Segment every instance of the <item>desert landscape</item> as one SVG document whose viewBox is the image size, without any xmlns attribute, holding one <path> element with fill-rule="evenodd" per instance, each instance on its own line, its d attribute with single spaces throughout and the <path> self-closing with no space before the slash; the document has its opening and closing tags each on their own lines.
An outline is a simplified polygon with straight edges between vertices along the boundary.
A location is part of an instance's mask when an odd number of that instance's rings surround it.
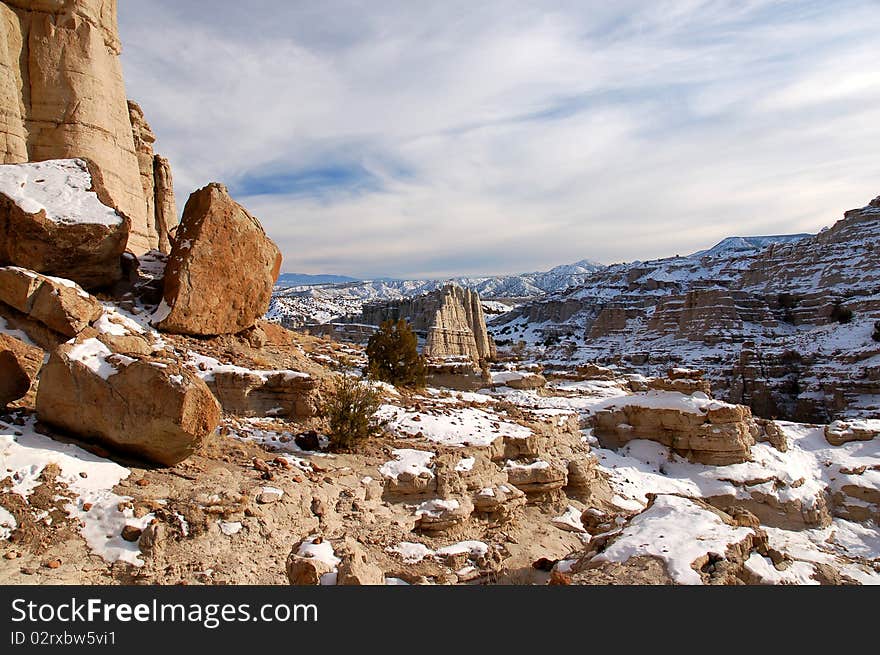
<svg viewBox="0 0 880 655">
<path fill-rule="evenodd" d="M 607 265 L 589 259 L 525 274 L 365 278 L 292 274 L 298 267 L 264 222 L 236 199 L 235 188 L 204 179 L 178 212 L 173 162 L 159 154 L 147 113 L 126 94 L 116 0 L 6 0 L 0 4 L 0 510 L 0 583 L 17 585 L 867 585 L 880 582 L 880 198 L 867 188 L 863 208 L 840 208 L 821 232 L 728 238 L 693 254 Z"/>
</svg>

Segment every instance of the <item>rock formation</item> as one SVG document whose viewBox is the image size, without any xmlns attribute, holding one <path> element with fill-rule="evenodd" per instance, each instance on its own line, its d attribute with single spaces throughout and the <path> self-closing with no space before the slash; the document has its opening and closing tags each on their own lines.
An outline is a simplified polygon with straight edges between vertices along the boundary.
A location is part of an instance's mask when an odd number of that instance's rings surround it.
<svg viewBox="0 0 880 655">
<path fill-rule="evenodd" d="M 751 447 L 760 433 L 748 407 L 728 404 L 710 400 L 703 394 L 688 396 L 674 392 L 653 392 L 612 399 L 599 407 L 593 417 L 596 436 L 604 443 L 616 447 L 634 439 L 652 440 L 667 446 L 694 462 L 721 466 L 748 461 Z"/>
<path fill-rule="evenodd" d="M 425 338 L 423 353 L 428 357 L 437 359 L 456 358 L 467 358 L 476 363 L 493 359 L 496 355 L 494 343 L 488 334 L 479 294 L 471 290 L 450 284 L 437 291 L 413 298 L 387 303 L 381 303 L 364 306 L 362 315 L 352 320 L 357 323 L 378 325 L 387 320 L 398 320 L 402 317 L 409 322 L 415 332 Z"/>
<path fill-rule="evenodd" d="M 269 415 L 297 419 L 306 419 L 316 415 L 318 402 L 317 392 L 317 381 L 308 375 L 294 371 L 265 371 L 231 370 L 213 372 L 207 382 L 226 412 L 242 416 L 265 416 Z"/>
<path fill-rule="evenodd" d="M 122 277 L 121 258 L 129 236 L 130 220 L 112 208 L 107 190 L 94 164 L 78 159 L 12 165 L 0 165 L 0 264 L 12 264 L 40 272 L 73 280 L 87 288 L 110 286 Z"/>
<path fill-rule="evenodd" d="M 42 370 L 36 401 L 37 416 L 45 423 L 87 440 L 94 440 L 109 447 L 162 465 L 173 466 L 196 451 L 217 426 L 220 418 L 220 406 L 204 382 L 189 369 L 165 363 L 158 365 L 148 357 L 137 358 L 114 353 L 96 338 L 65 344 L 56 349 Z"/>
<path fill-rule="evenodd" d="M 165 331 L 183 334 L 208 336 L 237 333 L 252 327 L 268 308 L 274 284 L 280 271 L 281 255 L 276 245 L 268 238 L 259 222 L 230 197 L 225 186 L 213 183 L 192 194 L 187 203 L 165 271 L 163 302 L 153 319 L 156 326 Z"/>
<path fill-rule="evenodd" d="M 118 34 L 116 0 L 5 0 L 0 6 L 0 164 L 80 157 L 93 161 L 101 173 L 111 205 L 131 220 L 130 249 L 138 255 L 159 245 L 156 215 L 151 212 L 152 198 L 145 195 L 141 180 L 140 155 L 147 156 L 135 147 L 135 136 L 141 126 L 133 127 L 127 102 L 120 60 L 121 45 Z"/>
</svg>

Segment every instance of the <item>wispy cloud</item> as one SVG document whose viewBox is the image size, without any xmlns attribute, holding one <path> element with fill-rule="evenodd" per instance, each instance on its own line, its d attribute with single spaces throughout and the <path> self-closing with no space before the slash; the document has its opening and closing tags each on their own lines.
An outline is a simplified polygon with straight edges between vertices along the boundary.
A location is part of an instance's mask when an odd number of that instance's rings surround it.
<svg viewBox="0 0 880 655">
<path fill-rule="evenodd" d="M 815 231 L 877 194 L 878 164 L 870 147 L 880 138 L 880 42 L 875 37 L 880 11 L 876 2 L 750 2 L 685 0 L 674 2 L 385 2 L 195 1 L 155 0 L 149 3 L 120 3 L 128 92 L 141 102 L 175 168 L 177 190 L 182 196 L 211 180 L 224 180 L 282 246 L 287 271 L 413 276 L 534 270 L 585 257 L 607 262 L 691 252 L 730 235 Z"/>
</svg>

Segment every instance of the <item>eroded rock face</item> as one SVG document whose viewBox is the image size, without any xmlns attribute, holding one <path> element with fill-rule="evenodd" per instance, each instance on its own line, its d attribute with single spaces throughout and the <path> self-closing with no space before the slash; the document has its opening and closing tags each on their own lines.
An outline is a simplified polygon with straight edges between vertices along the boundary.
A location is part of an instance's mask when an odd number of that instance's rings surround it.
<svg viewBox="0 0 880 655">
<path fill-rule="evenodd" d="M 90 158 L 101 172 L 111 204 L 131 220 L 130 247 L 137 255 L 159 244 L 143 190 L 119 56 L 122 49 L 118 34 L 116 0 L 14 0 L 0 5 L 0 137 L 2 161 L 8 163 L 78 157 Z"/>
<path fill-rule="evenodd" d="M 748 407 L 711 401 L 703 395 L 686 396 L 672 392 L 650 392 L 612 400 L 594 414 L 593 421 L 596 437 L 614 447 L 622 445 L 633 439 L 648 439 L 665 445 L 694 462 L 718 466 L 744 462 L 749 459 L 750 449 L 760 432 Z"/>
<path fill-rule="evenodd" d="M 195 452 L 219 424 L 220 406 L 204 382 L 185 367 L 152 361 L 148 357 L 136 358 L 113 353 L 97 339 L 85 339 L 61 345 L 43 368 L 36 403 L 37 415 L 41 421 L 85 440 L 93 440 L 107 446 L 162 465 L 173 466 Z"/>
<path fill-rule="evenodd" d="M 226 412 L 242 416 L 270 416 L 304 419 L 314 416 L 317 411 L 317 381 L 306 374 L 290 371 L 216 371 L 209 377 L 208 384 Z"/>
<path fill-rule="evenodd" d="M 166 254 L 170 252 L 170 242 L 169 233 L 177 224 L 177 212 L 173 189 L 173 182 L 170 165 L 167 159 L 155 154 L 153 145 L 156 141 L 156 137 L 147 121 L 141 108 L 137 103 L 129 100 L 128 105 L 139 169 L 147 210 L 147 221 L 146 230 L 151 246 Z"/>
<path fill-rule="evenodd" d="M 869 427 L 866 423 L 859 421 L 836 421 L 825 427 L 825 437 L 829 444 L 836 446 L 840 446 L 852 441 L 870 441 L 879 436 L 880 431 Z"/>
<path fill-rule="evenodd" d="M 281 255 L 276 245 L 266 235 L 259 221 L 231 198 L 225 186 L 213 183 L 193 193 L 187 203 L 165 271 L 163 303 L 153 320 L 158 329 L 179 334 L 210 336 L 238 333 L 253 326 L 268 308 L 273 287 L 280 271 Z"/>
<path fill-rule="evenodd" d="M 81 159 L 69 159 L 26 164 L 0 166 L 0 264 L 12 264 L 43 273 L 73 280 L 86 288 L 108 287 L 122 278 L 121 258 L 129 236 L 130 220 L 115 209 L 98 170 L 94 164 Z"/>
</svg>

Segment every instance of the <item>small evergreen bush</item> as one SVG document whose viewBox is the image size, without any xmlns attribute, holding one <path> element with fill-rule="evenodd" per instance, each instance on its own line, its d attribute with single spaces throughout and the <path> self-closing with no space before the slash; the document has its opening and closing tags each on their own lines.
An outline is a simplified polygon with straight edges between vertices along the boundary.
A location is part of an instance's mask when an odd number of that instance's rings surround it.
<svg viewBox="0 0 880 655">
<path fill-rule="evenodd" d="M 399 387 L 422 388 L 426 383 L 426 365 L 424 357 L 419 354 L 417 337 L 407 322 L 402 319 L 397 321 L 389 320 L 382 323 L 379 329 L 369 340 L 366 350 L 368 361 L 366 373 L 370 378 L 392 384 Z"/>
<path fill-rule="evenodd" d="M 349 450 L 359 441 L 376 435 L 381 429 L 381 423 L 374 417 L 381 404 L 381 399 L 377 391 L 367 382 L 353 376 L 342 375 L 337 379 L 333 393 L 324 401 L 323 412 L 329 423 L 328 436 L 331 450 Z"/>
</svg>

